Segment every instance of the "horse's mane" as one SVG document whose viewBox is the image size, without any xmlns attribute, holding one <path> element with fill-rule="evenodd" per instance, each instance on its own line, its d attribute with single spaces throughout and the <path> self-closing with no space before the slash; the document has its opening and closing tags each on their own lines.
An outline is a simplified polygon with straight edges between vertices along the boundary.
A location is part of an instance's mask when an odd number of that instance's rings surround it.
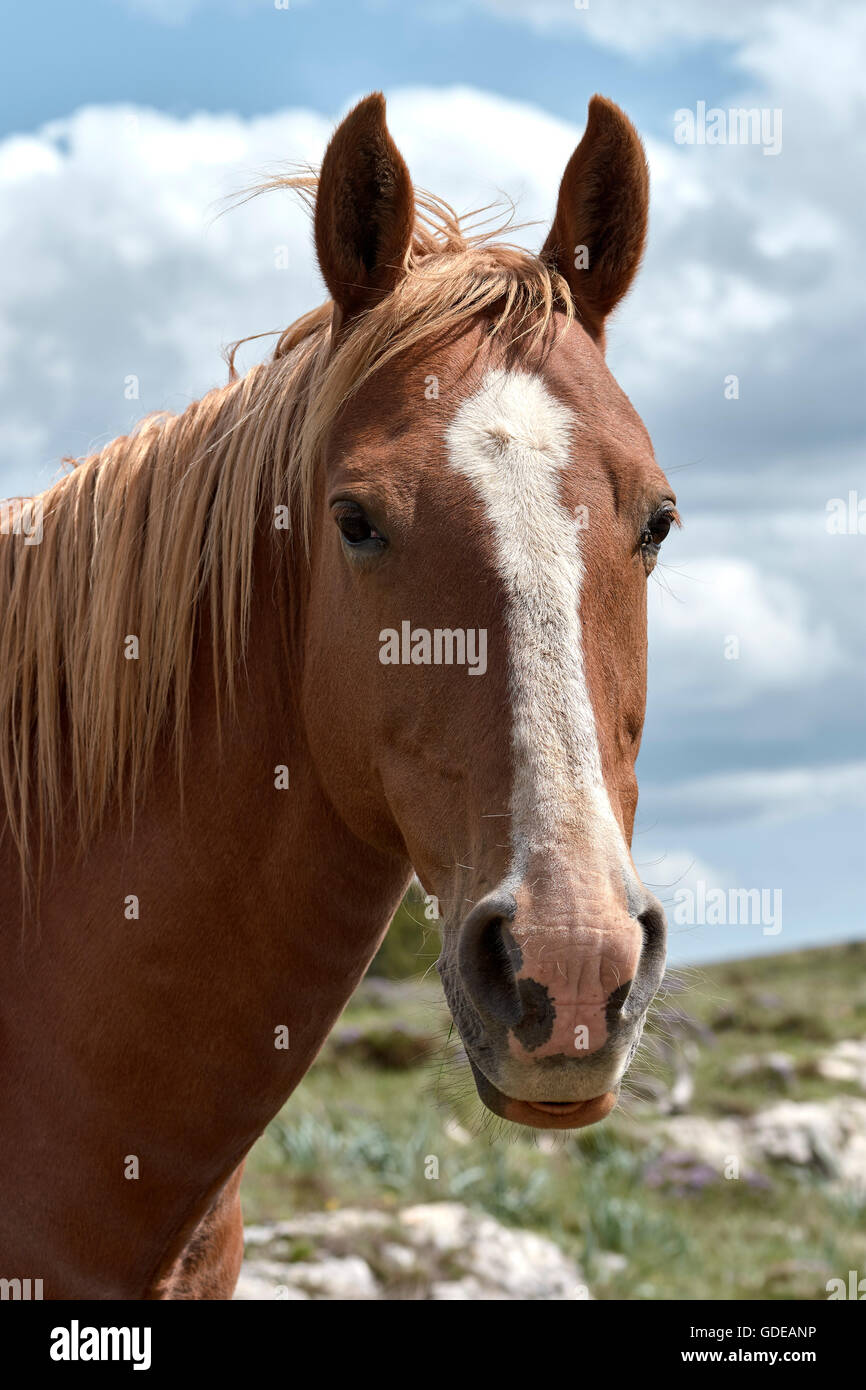
<svg viewBox="0 0 866 1390">
<path fill-rule="evenodd" d="M 167 732 L 173 735 L 179 759 L 186 735 L 189 684 L 199 616 L 206 604 L 214 640 L 217 689 L 232 700 L 249 624 L 255 535 L 260 517 L 286 506 L 304 544 L 308 542 L 310 502 L 321 441 L 346 400 L 393 356 L 432 337 L 458 331 L 477 315 L 488 315 L 491 331 L 543 337 L 558 307 L 570 318 L 571 300 L 564 281 L 536 255 L 495 240 L 505 227 L 467 226 L 446 203 L 427 194 L 416 193 L 416 224 L 403 278 L 393 292 L 369 309 L 332 352 L 330 301 L 304 316 L 282 333 L 270 358 L 238 378 L 230 352 L 230 379 L 178 415 L 156 414 L 81 462 L 26 507 L 43 509 L 43 539 L 33 546 L 0 525 L 0 773 L 6 816 L 24 871 L 39 871 L 67 806 L 69 777 L 82 844 L 92 834 L 112 800 L 132 807 L 152 768 L 157 745 Z M 275 178 L 251 191 L 291 187 L 313 204 L 318 179 L 312 172 Z M 124 659 L 127 637 L 138 637 L 139 659 Z"/>
</svg>

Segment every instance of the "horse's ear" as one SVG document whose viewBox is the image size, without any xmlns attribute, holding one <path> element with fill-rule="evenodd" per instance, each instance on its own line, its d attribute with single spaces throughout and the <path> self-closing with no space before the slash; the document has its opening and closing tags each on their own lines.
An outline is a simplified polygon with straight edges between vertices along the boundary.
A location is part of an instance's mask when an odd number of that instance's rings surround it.
<svg viewBox="0 0 866 1390">
<path fill-rule="evenodd" d="M 412 183 L 406 166 L 386 127 L 384 95 L 375 92 L 360 102 L 341 123 L 330 141 L 323 161 L 315 207 L 315 241 L 318 260 L 325 281 L 343 323 L 369 306 L 393 288 L 404 273 L 404 259 L 412 238 L 415 212 Z"/>
<path fill-rule="evenodd" d="M 644 248 L 648 217 L 649 191 L 648 171 L 642 143 L 630 121 L 615 104 L 597 94 L 590 102 L 584 135 L 570 158 L 562 180 L 554 222 L 540 255 L 566 279 L 585 328 L 603 347 L 604 321 L 632 283 Z"/>
</svg>

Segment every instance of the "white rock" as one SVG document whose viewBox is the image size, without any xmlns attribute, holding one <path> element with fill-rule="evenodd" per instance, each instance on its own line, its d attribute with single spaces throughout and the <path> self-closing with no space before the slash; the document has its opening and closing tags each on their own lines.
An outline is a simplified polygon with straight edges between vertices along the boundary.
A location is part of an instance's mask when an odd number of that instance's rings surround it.
<svg viewBox="0 0 866 1390">
<path fill-rule="evenodd" d="M 401 1224 L 440 1254 L 447 1254 L 487 1292 L 484 1297 L 530 1300 L 543 1299 L 566 1300 L 584 1297 L 582 1279 L 577 1266 L 550 1240 L 533 1233 L 509 1229 L 485 1214 L 472 1212 L 461 1204 L 444 1202 L 408 1208 L 401 1213 Z"/>
<path fill-rule="evenodd" d="M 830 1080 L 856 1083 L 864 1091 L 866 1091 L 866 1039 L 841 1040 L 816 1063 L 815 1069 L 819 1075 Z"/>
<path fill-rule="evenodd" d="M 492 1290 L 474 1277 L 470 1276 L 461 1280 L 434 1282 L 431 1287 L 429 1296 L 432 1301 L 507 1301 L 509 1296 L 501 1290 Z"/>
<path fill-rule="evenodd" d="M 407 1274 L 415 1272 L 419 1265 L 417 1252 L 409 1246 L 398 1244 L 394 1242 L 385 1242 L 378 1248 L 377 1253 L 378 1260 L 382 1267 L 390 1272 Z"/>
<path fill-rule="evenodd" d="M 793 1080 L 796 1074 L 796 1061 L 792 1054 L 780 1051 L 775 1051 L 762 1054 L 746 1054 L 736 1059 L 729 1067 L 728 1074 L 732 1080 L 747 1079 L 753 1075 L 769 1072 L 780 1080 L 789 1081 Z"/>
<path fill-rule="evenodd" d="M 331 1243 L 355 1238 L 364 1232 L 382 1230 L 393 1222 L 393 1217 L 382 1211 L 346 1207 L 331 1211 L 309 1212 L 297 1217 L 278 1222 L 269 1227 L 258 1227 L 250 1228 L 258 1235 L 263 1230 L 271 1232 L 269 1238 L 308 1239 L 323 1239 Z"/>
<path fill-rule="evenodd" d="M 658 1128 L 674 1149 L 693 1155 L 697 1159 L 722 1172 L 728 1159 L 733 1155 L 744 1157 L 745 1140 L 743 1122 L 730 1118 L 713 1119 L 694 1115 L 682 1115 L 666 1120 Z"/>
<path fill-rule="evenodd" d="M 380 1296 L 380 1286 L 366 1261 L 359 1256 L 328 1257 L 316 1262 L 299 1262 L 284 1267 L 285 1281 L 316 1298 L 355 1301 L 375 1299 Z"/>
<path fill-rule="evenodd" d="M 261 1261 L 246 1261 L 243 1266 L 234 1295 L 234 1299 L 248 1301 L 274 1301 L 279 1300 L 290 1301 L 305 1300 L 309 1298 L 309 1294 L 286 1284 L 285 1280 L 286 1266 L 275 1262 Z"/>
<path fill-rule="evenodd" d="M 866 1184 L 866 1168 L 860 1156 L 861 1147 L 866 1145 L 866 1101 L 847 1097 L 837 1097 L 827 1101 L 799 1102 L 783 1101 L 754 1115 L 749 1122 L 750 1139 L 760 1155 L 797 1164 L 821 1167 L 829 1174 L 835 1174 L 844 1182 L 859 1186 Z"/>
<path fill-rule="evenodd" d="M 866 1100 L 841 1095 L 827 1101 L 799 1102 L 784 1100 L 741 1120 L 729 1118 L 715 1120 L 699 1116 L 680 1116 L 665 1121 L 657 1127 L 671 1145 L 718 1169 L 721 1175 L 728 1157 L 734 1156 L 745 1162 L 782 1161 L 799 1166 L 816 1168 L 845 1188 L 866 1189 Z"/>
<path fill-rule="evenodd" d="M 582 1300 L 590 1297 L 578 1266 L 552 1241 L 535 1233 L 508 1229 L 486 1214 L 475 1212 L 457 1202 L 420 1204 L 392 1213 L 352 1209 L 306 1214 L 292 1220 L 251 1228 L 248 1246 L 253 1258 L 245 1263 L 236 1296 L 243 1299 L 288 1297 L 351 1300 L 426 1298 L 436 1301 L 500 1300 Z M 290 1258 L 298 1241 L 310 1243 L 317 1255 L 299 1262 Z M 363 1255 L 367 1255 L 387 1279 L 387 1288 L 380 1284 Z"/>
</svg>

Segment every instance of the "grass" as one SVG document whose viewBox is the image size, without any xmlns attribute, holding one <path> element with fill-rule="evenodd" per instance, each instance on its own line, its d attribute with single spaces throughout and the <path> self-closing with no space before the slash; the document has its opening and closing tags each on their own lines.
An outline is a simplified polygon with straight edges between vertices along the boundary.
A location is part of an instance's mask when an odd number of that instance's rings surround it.
<svg viewBox="0 0 866 1390">
<path fill-rule="evenodd" d="M 549 1235 L 580 1261 L 595 1297 L 639 1299 L 824 1299 L 827 1279 L 866 1269 L 866 1205 L 862 1199 L 837 1194 L 816 1176 L 785 1166 L 766 1169 L 760 1186 L 707 1173 L 693 1187 L 653 1182 L 659 1175 L 655 1110 L 628 1098 L 604 1125 L 554 1138 L 505 1125 L 484 1111 L 456 1051 L 438 986 L 418 979 L 384 1002 L 361 989 L 312 1070 L 250 1155 L 243 1189 L 246 1221 L 280 1219 L 300 1210 L 356 1205 L 387 1209 L 416 1202 L 458 1199 L 512 1225 Z M 664 1077 L 668 1062 L 652 1055 L 652 1035 L 680 1037 L 683 1017 L 693 1038 L 695 1091 L 690 1113 L 713 1117 L 748 1115 L 782 1097 L 819 1100 L 858 1090 L 811 1074 L 808 1066 L 838 1040 L 866 1034 L 866 943 L 696 969 L 679 975 L 657 1005 L 644 1055 L 634 1066 Z M 788 1084 L 763 1073 L 736 1079 L 731 1070 L 746 1055 L 781 1051 L 793 1057 L 797 1072 Z M 388 1047 L 388 1031 L 399 1025 L 393 1057 Z"/>
</svg>

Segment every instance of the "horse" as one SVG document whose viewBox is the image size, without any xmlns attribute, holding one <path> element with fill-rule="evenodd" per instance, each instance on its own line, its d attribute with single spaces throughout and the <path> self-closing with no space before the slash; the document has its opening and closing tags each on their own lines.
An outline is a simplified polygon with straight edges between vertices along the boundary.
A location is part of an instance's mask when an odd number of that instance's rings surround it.
<svg viewBox="0 0 866 1390">
<path fill-rule="evenodd" d="M 176 414 L 155 415 L 67 471 L 39 497 L 23 500 L 0 538 L 0 780 L 2 784 L 0 1275 L 41 1278 L 46 1299 L 230 1299 L 242 1261 L 241 1175 L 246 1154 L 303 1077 L 365 972 L 413 878 L 439 907 L 441 984 L 484 1107 L 516 1125 L 568 1131 L 609 1115 L 665 969 L 665 917 L 630 856 L 646 690 L 646 583 L 677 507 L 642 422 L 604 363 L 605 323 L 633 280 L 646 240 L 649 177 L 640 137 L 617 105 L 594 96 L 583 136 L 564 170 L 551 229 L 537 255 L 458 217 L 445 201 L 415 189 L 375 92 L 337 126 L 318 172 L 282 174 L 267 185 L 294 188 L 313 210 L 315 251 L 330 298 L 283 332 L 269 356 Z"/>
</svg>

